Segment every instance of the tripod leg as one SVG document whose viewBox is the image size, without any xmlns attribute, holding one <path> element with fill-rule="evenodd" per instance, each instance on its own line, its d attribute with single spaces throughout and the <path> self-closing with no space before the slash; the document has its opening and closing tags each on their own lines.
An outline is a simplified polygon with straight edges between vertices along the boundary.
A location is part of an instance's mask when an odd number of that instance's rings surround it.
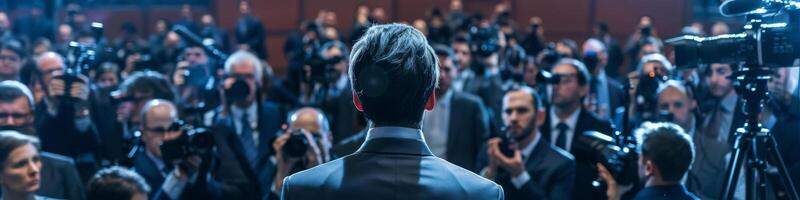
<svg viewBox="0 0 800 200">
<path fill-rule="evenodd" d="M 751 156 L 748 162 L 751 165 L 750 170 L 752 174 L 748 177 L 752 179 L 751 184 L 755 184 L 750 189 L 756 193 L 752 196 L 755 199 L 766 200 L 767 198 L 766 186 L 767 182 L 766 173 L 766 156 L 764 150 L 762 146 L 765 141 L 763 137 L 757 137 L 753 139 L 752 144 Z"/>
<path fill-rule="evenodd" d="M 778 168 L 780 178 L 783 184 L 790 199 L 795 200 L 800 200 L 800 199 L 788 172 L 788 171 L 778 149 L 777 150 L 777 145 L 773 136 L 769 135 L 766 139 L 766 143 L 765 147 L 767 147 L 767 152 L 772 159 L 776 163 L 772 163 Z"/>
<path fill-rule="evenodd" d="M 747 155 L 750 150 L 749 140 L 745 138 L 741 135 L 738 135 L 734 147 L 734 153 L 730 159 L 727 167 L 726 172 L 727 177 L 723 186 L 723 192 L 720 196 L 728 200 L 733 199 L 740 171 L 740 167 L 742 166 L 742 162 L 746 159 Z"/>
</svg>

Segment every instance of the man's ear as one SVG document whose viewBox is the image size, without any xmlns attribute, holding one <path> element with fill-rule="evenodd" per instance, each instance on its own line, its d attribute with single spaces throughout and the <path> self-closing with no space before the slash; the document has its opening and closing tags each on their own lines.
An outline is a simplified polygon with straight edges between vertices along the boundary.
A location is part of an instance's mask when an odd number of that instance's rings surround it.
<svg viewBox="0 0 800 200">
<path fill-rule="evenodd" d="M 355 91 L 352 92 L 353 98 L 353 102 L 358 111 L 363 112 L 364 112 L 362 105 L 358 97 L 358 96 Z"/>
<path fill-rule="evenodd" d="M 656 169 L 653 162 L 649 160 L 645 160 L 645 175 L 648 176 L 653 176 L 655 173 Z"/>
<path fill-rule="evenodd" d="M 432 92 L 427 101 L 425 106 L 425 110 L 430 111 L 432 111 L 433 110 L 436 103 L 436 101 L 435 92 Z"/>
</svg>

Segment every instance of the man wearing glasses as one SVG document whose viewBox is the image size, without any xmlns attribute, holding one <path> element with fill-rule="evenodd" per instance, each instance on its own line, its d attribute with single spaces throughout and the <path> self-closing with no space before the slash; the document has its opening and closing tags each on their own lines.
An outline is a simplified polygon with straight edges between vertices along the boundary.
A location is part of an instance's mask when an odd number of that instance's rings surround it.
<svg viewBox="0 0 800 200">
<path fill-rule="evenodd" d="M 85 199 L 84 189 L 73 159 L 68 157 L 48 152 L 42 152 L 41 157 L 42 166 L 41 173 L 41 188 L 37 191 L 37 195 L 63 199 Z M 35 120 L 32 111 L 34 107 L 32 93 L 26 86 L 19 82 L 11 80 L 0 82 L 0 130 L 14 130 L 24 134 L 39 137 L 34 124 Z"/>
<path fill-rule="evenodd" d="M 590 73 L 582 62 L 574 59 L 567 58 L 559 61 L 552 69 L 552 73 L 560 77 L 560 82 L 552 85 L 552 92 L 551 97 L 552 104 L 548 109 L 545 122 L 540 129 L 546 141 L 558 147 L 574 154 L 572 150 L 572 145 L 576 138 L 586 131 L 597 131 L 607 135 L 611 135 L 613 130 L 609 121 L 605 120 L 601 120 L 595 115 L 582 107 L 583 98 L 588 94 L 591 77 Z M 572 199 L 594 199 L 602 196 L 604 194 L 592 188 L 592 181 L 597 175 L 597 171 L 591 167 L 595 165 L 588 160 L 576 158 L 575 191 Z"/>
<path fill-rule="evenodd" d="M 22 66 L 24 57 L 24 50 L 20 47 L 11 43 L 4 44 L 0 44 L 0 81 L 11 80 L 15 80 L 20 81 L 20 70 Z"/>
</svg>

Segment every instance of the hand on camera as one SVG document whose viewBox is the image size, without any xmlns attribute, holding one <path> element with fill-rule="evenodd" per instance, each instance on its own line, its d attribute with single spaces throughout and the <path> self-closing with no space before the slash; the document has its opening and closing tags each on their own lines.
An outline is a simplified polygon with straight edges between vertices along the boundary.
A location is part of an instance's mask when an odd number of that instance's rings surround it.
<svg viewBox="0 0 800 200">
<path fill-rule="evenodd" d="M 89 91 L 88 82 L 88 78 L 82 75 L 78 75 L 78 79 L 72 83 L 69 89 L 69 94 L 65 94 L 65 88 L 64 75 L 59 71 L 55 72 L 52 80 L 48 84 L 48 89 L 51 97 L 55 97 L 68 95 L 82 100 L 87 100 L 89 95 Z"/>
<path fill-rule="evenodd" d="M 175 171 L 175 176 L 179 179 L 184 181 L 188 181 L 198 170 L 202 162 L 202 158 L 201 157 L 196 155 L 193 155 L 175 162 L 179 162 L 175 165 L 176 170 Z"/>
<path fill-rule="evenodd" d="M 304 159 L 306 162 L 304 168 L 310 168 L 320 164 L 323 162 L 321 150 L 317 145 L 311 134 L 303 129 L 302 134 L 308 142 L 308 149 L 305 154 L 305 158 L 301 157 L 289 157 L 283 154 L 283 147 L 292 135 L 292 129 L 282 135 L 277 137 L 273 144 L 273 149 L 275 153 L 275 157 L 277 162 L 277 172 L 274 181 L 275 191 L 280 191 L 284 178 L 290 175 L 291 171 L 295 164 Z"/>
<path fill-rule="evenodd" d="M 510 173 L 511 176 L 518 176 L 525 171 L 525 167 L 523 162 L 521 153 L 518 149 L 514 149 L 514 157 L 508 157 L 502 153 L 500 149 L 501 139 L 496 137 L 488 140 L 488 156 L 490 161 L 489 168 L 490 171 L 499 167 Z M 494 170 L 492 174 L 492 178 L 494 175 Z"/>
<path fill-rule="evenodd" d="M 176 66 L 176 70 L 173 74 L 173 81 L 174 85 L 179 86 L 183 85 L 185 82 L 184 75 L 189 66 L 189 62 L 185 61 L 179 61 Z"/>
<path fill-rule="evenodd" d="M 607 187 L 606 194 L 609 200 L 619 200 L 622 195 L 633 188 L 633 184 L 629 185 L 619 185 L 614 178 L 610 172 L 601 164 L 597 163 L 596 165 L 601 179 L 606 183 Z"/>
</svg>

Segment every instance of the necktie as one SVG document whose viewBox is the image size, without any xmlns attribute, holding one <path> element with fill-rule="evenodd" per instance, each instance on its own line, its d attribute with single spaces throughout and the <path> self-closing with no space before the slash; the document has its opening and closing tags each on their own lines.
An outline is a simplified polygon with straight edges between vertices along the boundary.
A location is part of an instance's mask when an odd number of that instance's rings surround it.
<svg viewBox="0 0 800 200">
<path fill-rule="evenodd" d="M 256 161 L 257 157 L 257 149 L 253 137 L 253 130 L 247 114 L 244 114 L 240 120 L 241 127 L 241 134 L 239 134 L 239 138 L 243 148 L 245 156 L 251 166 L 251 167 L 255 168 Z"/>
<path fill-rule="evenodd" d="M 557 124 L 556 129 L 557 129 L 559 133 L 556 140 L 556 146 L 565 150 L 567 150 L 566 147 L 566 139 L 567 137 L 566 133 L 569 128 L 566 124 L 562 122 Z"/>
</svg>

